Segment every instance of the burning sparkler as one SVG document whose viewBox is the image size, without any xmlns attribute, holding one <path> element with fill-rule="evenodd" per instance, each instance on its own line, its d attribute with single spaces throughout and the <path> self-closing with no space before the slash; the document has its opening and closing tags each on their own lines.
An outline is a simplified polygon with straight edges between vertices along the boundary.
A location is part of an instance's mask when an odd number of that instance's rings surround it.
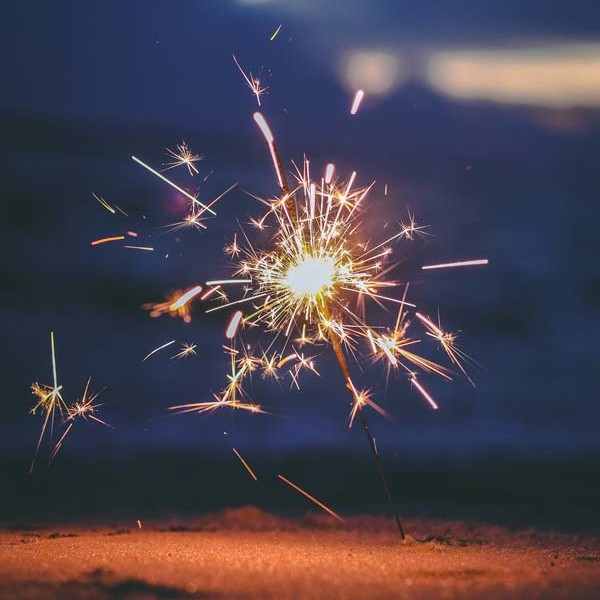
<svg viewBox="0 0 600 600">
<path fill-rule="evenodd" d="M 260 200 L 266 209 L 261 216 L 250 221 L 259 232 L 254 240 L 245 230 L 233 234 L 233 242 L 224 248 L 233 263 L 231 276 L 207 281 L 204 285 L 173 293 L 163 302 L 145 305 L 153 317 L 168 313 L 189 322 L 192 301 L 215 302 L 206 312 L 227 310 L 231 313 L 225 332 L 230 367 L 225 387 L 213 396 L 212 400 L 172 406 L 170 410 L 179 413 L 204 413 L 225 407 L 257 414 L 265 413 L 262 407 L 251 400 L 245 388 L 246 381 L 255 373 L 274 380 L 288 375 L 293 387 L 299 388 L 299 376 L 302 370 L 318 375 L 313 357 L 300 352 L 298 346 L 330 344 L 340 368 L 351 400 L 349 426 L 358 418 L 366 435 L 400 533 L 405 536 L 365 413 L 367 409 L 386 415 L 368 391 L 358 389 L 352 380 L 348 355 L 359 359 L 367 354 L 386 363 L 388 372 L 402 370 L 412 386 L 434 410 L 439 405 L 420 381 L 422 375 L 431 373 L 450 380 L 452 374 L 449 369 L 415 352 L 415 345 L 427 338 L 435 339 L 455 366 L 468 377 L 461 360 L 466 356 L 456 348 L 454 334 L 444 331 L 407 300 L 408 284 L 391 278 L 393 252 L 401 241 L 411 241 L 424 230 L 409 213 L 409 220 L 381 241 L 371 242 L 364 232 L 363 215 L 373 184 L 357 188 L 355 171 L 346 179 L 339 175 L 333 163 L 329 163 L 321 176 L 314 177 L 313 168 L 307 159 L 295 170 L 293 187 L 289 185 L 273 133 L 263 115 L 257 111 L 253 117 L 268 146 L 281 194 L 269 200 Z M 190 202 L 189 225 L 205 228 L 200 218 L 206 213 L 216 214 L 212 207 L 224 194 L 206 205 L 138 158 L 132 157 L 134 161 L 185 196 Z M 366 317 L 371 305 L 398 308 L 393 328 L 384 328 L 371 324 Z M 258 79 L 246 74 L 234 55 L 234 61 L 259 104 L 264 89 Z M 256 350 L 241 340 L 246 327 L 263 333 L 263 349 Z M 424 270 L 488 264 L 487 258 L 422 266 Z M 195 157 L 186 146 L 171 155 L 192 174 Z M 174 357 L 181 358 L 196 352 L 194 345 L 187 345 Z M 363 94 L 359 89 L 350 112 L 357 113 Z M 174 339 L 151 351 L 144 360 L 173 343 Z M 315 501 L 312 497 L 281 476 L 282 480 Z M 268 242 L 262 240 L 260 232 L 269 229 Z M 251 474 L 247 464 L 234 448 L 236 455 Z M 421 324 L 425 328 L 415 331 L 415 324 Z M 44 399 L 48 391 L 39 392 Z"/>
</svg>

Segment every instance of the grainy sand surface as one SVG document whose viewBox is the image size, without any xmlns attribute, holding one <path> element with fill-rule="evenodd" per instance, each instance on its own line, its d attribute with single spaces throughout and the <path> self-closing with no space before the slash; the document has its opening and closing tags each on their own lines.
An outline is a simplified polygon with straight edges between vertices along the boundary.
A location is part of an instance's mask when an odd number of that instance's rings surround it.
<svg viewBox="0 0 600 600">
<path fill-rule="evenodd" d="M 302 519 L 282 519 L 250 507 L 185 521 L 143 523 L 140 531 L 135 522 L 116 526 L 17 527 L 0 531 L 0 599 L 124 599 L 129 600 L 225 598 L 325 598 L 329 599 L 402 598 L 444 599 L 455 598 L 541 598 L 600 599 L 600 542 L 598 538 L 531 530 L 511 531 L 501 527 L 475 523 L 417 520 L 405 523 L 413 538 L 402 545 L 388 520 L 371 517 L 353 517 L 341 525 L 326 516 L 309 515 Z"/>
</svg>

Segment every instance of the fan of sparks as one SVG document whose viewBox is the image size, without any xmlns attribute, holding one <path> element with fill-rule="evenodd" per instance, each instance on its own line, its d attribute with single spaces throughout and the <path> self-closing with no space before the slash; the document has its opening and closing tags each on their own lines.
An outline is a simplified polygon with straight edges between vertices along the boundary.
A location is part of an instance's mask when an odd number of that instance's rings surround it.
<svg viewBox="0 0 600 600">
<path fill-rule="evenodd" d="M 218 303 L 205 311 L 234 311 L 224 332 L 229 343 L 223 346 L 230 359 L 230 370 L 227 385 L 209 401 L 173 406 L 171 410 L 182 412 L 207 412 L 224 406 L 256 413 L 264 412 L 262 407 L 252 402 L 245 390 L 245 381 L 255 373 L 274 380 L 288 375 L 292 386 L 299 388 L 300 371 L 310 371 L 318 375 L 314 357 L 301 352 L 302 346 L 332 343 L 337 356 L 340 351 L 360 361 L 365 358 L 385 362 L 389 370 L 402 370 L 418 393 L 436 410 L 439 406 L 418 378 L 423 374 L 432 374 L 451 380 L 453 371 L 417 353 L 416 346 L 425 339 L 434 339 L 456 368 L 468 377 L 462 362 L 466 357 L 456 345 L 456 335 L 446 331 L 407 299 L 408 284 L 389 277 L 395 266 L 392 259 L 395 247 L 401 241 L 409 242 L 426 233 L 410 214 L 407 223 L 400 223 L 394 235 L 371 243 L 364 232 L 363 215 L 373 184 L 363 188 L 355 186 L 358 173 L 352 172 L 346 181 L 335 177 L 335 166 L 329 163 L 320 178 L 312 179 L 310 162 L 305 158 L 301 167 L 294 166 L 294 188 L 289 188 L 281 166 L 273 136 L 263 116 L 256 112 L 254 117 L 269 146 L 282 192 L 279 196 L 261 201 L 264 213 L 250 222 L 255 234 L 242 230 L 225 249 L 233 264 L 231 278 L 206 282 L 206 292 L 201 285 L 171 297 L 168 302 L 148 306 L 156 317 L 162 307 L 165 312 L 191 318 L 189 303 L 180 301 L 196 299 Z M 356 388 L 349 375 L 344 375 L 353 400 L 349 424 L 362 407 L 369 406 L 381 414 L 386 414 L 372 399 L 367 391 Z M 383 327 L 368 324 L 368 313 L 374 309 L 371 305 L 394 310 L 393 326 Z M 262 332 L 263 350 L 258 350 L 242 341 L 242 328 Z M 422 267 L 429 269 L 487 264 L 486 258 Z"/>
</svg>

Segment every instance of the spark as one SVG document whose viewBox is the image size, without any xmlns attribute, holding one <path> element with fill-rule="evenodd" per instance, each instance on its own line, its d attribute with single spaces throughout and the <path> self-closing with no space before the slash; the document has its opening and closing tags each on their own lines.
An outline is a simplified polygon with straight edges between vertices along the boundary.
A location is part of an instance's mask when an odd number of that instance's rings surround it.
<svg viewBox="0 0 600 600">
<path fill-rule="evenodd" d="M 268 87 L 262 87 L 261 83 L 260 78 L 253 76 L 251 72 L 247 74 L 243 69 L 237 59 L 235 55 L 233 55 L 233 59 L 236 65 L 243 77 L 246 83 L 256 98 L 259 108 L 261 105 L 260 97 L 268 90 Z"/>
<path fill-rule="evenodd" d="M 181 359 L 186 358 L 192 355 L 197 355 L 196 348 L 196 344 L 187 343 L 183 343 L 181 351 L 172 356 L 171 359 Z"/>
<path fill-rule="evenodd" d="M 236 336 L 238 328 L 242 320 L 243 313 L 241 310 L 237 310 L 233 315 L 227 327 L 225 335 L 227 339 L 232 339 Z"/>
<path fill-rule="evenodd" d="M 180 405 L 170 406 L 169 410 L 174 411 L 180 414 L 192 412 L 200 414 L 213 411 L 223 407 L 228 407 L 237 410 L 241 410 L 256 414 L 265 414 L 261 407 L 255 404 L 224 399 L 215 394 L 214 396 L 214 401 L 194 403 Z"/>
<path fill-rule="evenodd" d="M 418 381 L 416 375 L 412 374 L 410 378 L 412 384 L 421 394 L 434 410 L 437 410 L 439 407 L 435 400 L 431 396 L 427 391 Z"/>
<path fill-rule="evenodd" d="M 234 453 L 240 461 L 254 481 L 258 481 L 257 477 L 252 469 L 246 461 L 238 451 L 237 449 L 233 448 L 232 449 Z"/>
<path fill-rule="evenodd" d="M 132 160 L 144 168 L 175 189 L 189 199 L 192 203 L 196 203 L 205 211 L 210 212 L 213 216 L 217 214 L 209 207 L 203 204 L 195 197 L 168 179 L 163 175 L 154 169 L 138 158 L 132 155 Z"/>
<path fill-rule="evenodd" d="M 143 358 L 143 362 L 145 361 L 154 354 L 167 347 L 175 343 L 176 341 L 177 340 L 172 340 L 154 349 L 150 352 Z"/>
<path fill-rule="evenodd" d="M 97 410 L 101 405 L 96 402 L 100 392 L 89 393 L 91 376 L 87 379 L 81 398 L 69 405 L 64 400 L 62 394 L 62 385 L 59 385 L 58 380 L 54 335 L 52 331 L 50 335 L 51 341 L 52 371 L 53 385 L 32 384 L 32 393 L 38 399 L 30 413 L 35 414 L 39 411 L 44 415 L 44 419 L 38 440 L 34 457 L 30 469 L 30 475 L 34 468 L 38 453 L 49 426 L 50 430 L 49 439 L 51 445 L 56 422 L 60 416 L 60 426 L 64 426 L 64 431 L 56 443 L 52 447 L 49 458 L 49 462 L 53 461 L 61 448 L 65 439 L 72 429 L 76 419 L 91 420 L 111 428 L 113 427 L 98 417 Z"/>
<path fill-rule="evenodd" d="M 201 296 L 200 300 L 205 300 L 218 291 L 220 287 L 220 285 L 216 285 L 216 286 L 210 288 L 206 293 Z"/>
<path fill-rule="evenodd" d="M 270 128 L 263 116 L 260 112 L 255 112 L 253 117 L 255 121 L 259 127 L 265 139 L 270 146 L 274 141 L 274 137 Z"/>
<path fill-rule="evenodd" d="M 113 429 L 112 425 L 101 419 L 97 415 L 97 410 L 101 405 L 96 402 L 100 392 L 89 394 L 89 389 L 92 377 L 90 376 L 87 381 L 84 388 L 81 399 L 77 400 L 67 408 L 67 415 L 63 422 L 67 426 L 61 437 L 54 447 L 51 456 L 52 461 L 60 450 L 67 436 L 72 430 L 74 423 L 77 419 L 90 420 L 109 428 Z"/>
<path fill-rule="evenodd" d="M 355 115 L 357 113 L 361 103 L 364 97 L 364 91 L 360 88 L 356 93 L 354 97 L 350 112 L 351 115 Z"/>
<path fill-rule="evenodd" d="M 206 281 L 206 285 L 214 286 L 232 284 L 251 284 L 253 279 L 223 279 L 221 280 L 216 280 Z"/>
<path fill-rule="evenodd" d="M 187 323 L 191 322 L 191 308 L 194 300 L 202 290 L 201 286 L 195 286 L 186 290 L 177 290 L 168 294 L 165 301 L 152 303 L 146 303 L 142 305 L 142 308 L 149 311 L 150 317 L 155 318 L 162 316 L 160 315 L 168 314 L 172 317 L 176 317 L 180 318 Z"/>
<path fill-rule="evenodd" d="M 289 192 L 287 185 L 285 182 L 285 177 L 277 149 L 277 148 L 274 142 L 274 137 L 270 128 L 263 115 L 259 112 L 255 112 L 253 116 L 254 120 L 258 126 L 269 148 L 277 176 L 279 185 L 286 196 Z"/>
<path fill-rule="evenodd" d="M 139 250 L 146 251 L 154 251 L 154 247 L 142 246 L 128 245 L 124 245 L 123 248 Z"/>
<path fill-rule="evenodd" d="M 236 258 L 240 255 L 240 250 L 237 241 L 237 233 L 235 233 L 234 236 L 232 243 L 225 246 L 224 250 L 226 254 L 227 254 L 232 258 Z"/>
<path fill-rule="evenodd" d="M 456 345 L 456 335 L 452 333 L 446 332 L 441 329 L 441 325 L 437 325 L 428 317 L 417 311 L 415 315 L 425 326 L 427 330 L 427 334 L 438 341 L 450 359 L 461 371 L 473 385 L 475 385 L 473 381 L 466 371 L 462 363 L 462 359 L 466 360 L 468 358 Z"/>
<path fill-rule="evenodd" d="M 270 38 L 270 41 L 274 41 L 277 36 L 279 33 L 282 27 L 282 24 L 280 24 L 276 29 Z"/>
<path fill-rule="evenodd" d="M 95 240 L 91 242 L 91 246 L 96 246 L 105 243 L 115 241 L 120 241 L 125 239 L 125 236 L 121 235 L 119 236 L 115 236 L 107 237 Z"/>
<path fill-rule="evenodd" d="M 415 220 L 414 216 L 408 211 L 408 222 L 400 222 L 401 231 L 401 235 L 410 241 L 414 240 L 416 235 L 427 235 L 424 230 L 428 227 L 426 226 L 419 226 Z"/>
<path fill-rule="evenodd" d="M 198 174 L 199 172 L 193 163 L 200 161 L 203 157 L 194 154 L 184 140 L 181 143 L 177 145 L 177 150 L 172 150 L 166 147 L 166 151 L 169 156 L 174 159 L 172 162 L 166 163 L 166 170 L 185 165 L 187 168 L 190 175 Z"/>
<path fill-rule="evenodd" d="M 467 266 L 488 265 L 490 261 L 487 259 L 478 259 L 474 260 L 470 260 L 438 264 L 422 266 L 422 270 L 427 270 L 447 268 L 451 268 Z"/>
<path fill-rule="evenodd" d="M 94 192 L 92 192 L 92 196 L 107 210 L 113 214 L 117 214 L 115 210 L 103 197 L 98 195 Z"/>
<path fill-rule="evenodd" d="M 203 288 L 199 285 L 192 288 L 183 294 L 176 300 L 173 302 L 169 308 L 170 311 L 176 311 L 183 307 L 191 300 L 201 292 Z"/>
<path fill-rule="evenodd" d="M 325 176 L 325 182 L 326 184 L 330 184 L 332 179 L 335 167 L 333 163 L 329 163 L 326 167 Z"/>
<path fill-rule="evenodd" d="M 344 522 L 344 519 L 335 512 L 306 491 L 282 475 L 278 474 L 278 478 L 285 483 L 303 495 L 311 501 L 340 522 Z"/>
<path fill-rule="evenodd" d="M 48 425 L 50 425 L 50 442 L 52 438 L 57 411 L 61 418 L 67 413 L 67 406 L 61 394 L 62 386 L 58 382 L 54 332 L 50 332 L 51 348 L 52 374 L 53 382 L 52 386 L 44 385 L 33 383 L 31 387 L 33 395 L 37 398 L 37 402 L 31 410 L 31 414 L 35 414 L 39 411 L 43 414 L 44 418 L 41 430 L 36 447 L 35 454 L 30 469 L 30 473 L 33 471 L 38 454 L 44 437 L 47 431 Z"/>
</svg>

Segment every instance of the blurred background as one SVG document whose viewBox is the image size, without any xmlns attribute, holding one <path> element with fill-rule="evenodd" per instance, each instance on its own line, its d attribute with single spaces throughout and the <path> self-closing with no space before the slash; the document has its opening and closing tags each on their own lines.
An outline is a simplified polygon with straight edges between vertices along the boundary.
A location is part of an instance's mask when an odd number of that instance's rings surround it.
<svg viewBox="0 0 600 600">
<path fill-rule="evenodd" d="M 597 1 L 527 0 L 435 2 L 427 0 L 214 0 L 13 2 L 3 8 L 0 42 L 4 59 L 0 105 L 2 166 L 2 317 L 3 391 L 0 424 L 0 503 L 5 520 L 83 515 L 163 516 L 252 503 L 282 511 L 305 510 L 305 501 L 273 479 L 279 471 L 340 510 L 385 512 L 383 497 L 361 428 L 347 429 L 349 405 L 340 374 L 326 348 L 315 348 L 321 377 L 304 376 L 302 392 L 256 379 L 250 394 L 273 414 L 168 415 L 168 405 L 206 400 L 224 384 L 228 361 L 221 348 L 228 315 L 195 313 L 190 324 L 168 318 L 150 319 L 141 304 L 163 299 L 165 294 L 228 273 L 223 249 L 238 228 L 262 210 L 249 193 L 267 197 L 277 191 L 270 158 L 251 118 L 256 102 L 233 63 L 232 54 L 267 87 L 262 109 L 278 138 L 285 162 L 308 155 L 316 170 L 333 161 L 340 175 L 357 169 L 361 186 L 374 181 L 372 221 L 392 227 L 412 213 L 430 236 L 399 247 L 403 262 L 397 276 L 413 281 L 413 298 L 450 330 L 460 332 L 461 347 L 477 362 L 467 367 L 476 384 L 426 380 L 441 409 L 433 412 L 402 377 L 390 377 L 365 363 L 356 376 L 393 418 L 368 415 L 403 514 L 458 515 L 568 527 L 597 521 L 600 412 L 598 354 L 600 291 L 597 238 L 600 182 L 600 6 Z M 89 374 L 104 400 L 101 415 L 115 430 L 88 423 L 74 427 L 52 467 L 42 458 L 32 477 L 27 474 L 42 420 L 27 414 L 33 404 L 30 383 L 51 383 L 49 331 L 56 333 L 59 376 L 67 399 L 79 397 Z M 235 182 L 206 231 L 170 233 L 162 226 L 184 218 L 186 204 L 182 197 L 130 161 L 132 153 L 157 166 L 182 139 L 204 158 L 194 179 L 183 169 L 169 171 L 176 182 L 208 199 Z M 91 240 L 133 229 L 154 252 L 127 250 L 118 245 L 89 246 Z M 488 256 L 489 267 L 421 273 L 422 263 Z M 171 348 L 142 363 L 148 351 L 172 339 L 197 344 L 197 356 L 171 361 Z M 259 485 L 251 481 L 230 449 L 237 447 L 259 474 Z M 110 215 L 92 196 L 94 191 L 130 215 Z M 358 88 L 366 94 L 357 116 L 348 114 Z"/>
</svg>

